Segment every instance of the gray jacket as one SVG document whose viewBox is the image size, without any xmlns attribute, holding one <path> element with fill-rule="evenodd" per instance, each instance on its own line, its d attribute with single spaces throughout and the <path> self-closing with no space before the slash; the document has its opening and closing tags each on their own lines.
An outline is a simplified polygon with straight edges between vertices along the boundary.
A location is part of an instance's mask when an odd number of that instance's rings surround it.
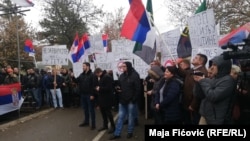
<svg viewBox="0 0 250 141">
<path fill-rule="evenodd" d="M 223 56 L 217 56 L 212 59 L 212 63 L 216 64 L 218 68 L 218 72 L 214 79 L 205 78 L 198 82 L 199 86 L 198 84 L 194 89 L 194 94 L 202 99 L 203 97 L 200 107 L 199 111 L 201 115 L 205 117 L 207 124 L 227 124 L 231 117 L 232 105 L 232 100 L 234 92 L 235 86 L 234 80 L 233 79 L 230 75 L 231 67 L 231 60 L 225 60 L 224 61 Z"/>
</svg>

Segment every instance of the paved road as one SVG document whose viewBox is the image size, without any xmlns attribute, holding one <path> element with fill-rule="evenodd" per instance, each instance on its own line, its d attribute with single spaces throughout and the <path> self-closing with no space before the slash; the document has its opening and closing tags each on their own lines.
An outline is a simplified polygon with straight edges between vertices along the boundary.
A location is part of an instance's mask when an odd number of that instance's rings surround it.
<svg viewBox="0 0 250 141">
<path fill-rule="evenodd" d="M 97 129 L 103 125 L 102 124 L 101 116 L 99 110 L 96 111 L 97 115 L 96 114 L 97 120 L 97 128 L 96 130 L 90 130 L 90 127 L 78 127 L 79 123 L 81 123 L 83 119 L 83 113 L 82 109 L 78 108 L 66 108 L 68 109 L 60 110 L 48 109 L 24 118 L 14 121 L 10 123 L 0 125 L 0 141 L 107 141 L 110 135 L 106 131 L 98 132 Z M 141 114 L 139 122 L 139 126 L 135 127 L 134 136 L 130 141 L 144 141 L 144 125 L 152 122 L 153 121 L 143 119 L 145 118 Z M 126 130 L 127 126 L 125 125 L 121 136 L 120 141 L 124 141 L 128 139 L 126 139 Z M 114 113 L 115 116 L 117 113 Z"/>
</svg>

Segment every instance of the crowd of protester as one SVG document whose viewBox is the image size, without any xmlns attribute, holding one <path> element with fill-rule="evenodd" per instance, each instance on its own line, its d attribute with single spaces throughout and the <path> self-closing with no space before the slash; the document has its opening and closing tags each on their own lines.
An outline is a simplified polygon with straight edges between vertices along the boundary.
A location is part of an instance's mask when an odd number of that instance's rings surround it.
<svg viewBox="0 0 250 141">
<path fill-rule="evenodd" d="M 83 63 L 83 72 L 77 77 L 74 76 L 72 69 L 62 68 L 60 70 L 56 69 L 47 68 L 40 70 L 33 68 L 28 69 L 25 74 L 18 79 L 18 69 L 8 66 L 1 71 L 0 78 L 0 84 L 6 84 L 15 83 L 20 80 L 22 85 L 22 89 L 31 92 L 36 104 L 35 108 L 39 110 L 42 106 L 51 107 L 58 109 L 81 106 L 84 114 L 82 122 L 79 127 L 90 127 L 92 131 L 96 129 L 96 108 L 99 109 L 103 120 L 103 124 L 97 131 L 107 130 L 111 135 L 110 140 L 120 138 L 122 130 L 124 124 L 127 123 L 127 138 L 133 137 L 134 128 L 138 125 L 138 117 L 140 113 L 147 114 L 147 117 L 153 120 L 152 124 L 163 125 L 161 124 L 198 125 L 212 125 L 235 124 L 249 124 L 250 114 L 250 95 L 249 91 L 250 81 L 248 76 L 247 79 L 238 79 L 241 72 L 241 67 L 231 63 L 231 60 L 224 60 L 222 56 L 217 56 L 210 60 L 203 54 L 197 54 L 192 59 L 180 58 L 177 60 L 173 60 L 163 66 L 158 60 L 153 60 L 149 67 L 148 75 L 144 80 L 140 79 L 140 75 L 132 66 L 131 62 L 125 62 L 120 65 L 122 72 L 118 78 L 118 80 L 114 80 L 112 71 L 108 71 L 97 68 L 92 71 L 88 62 Z M 118 111 L 118 118 L 115 123 L 112 110 Z M 147 112 L 144 111 L 145 107 L 144 96 L 147 96 Z M 107 125 L 110 121 L 110 127 Z"/>
</svg>

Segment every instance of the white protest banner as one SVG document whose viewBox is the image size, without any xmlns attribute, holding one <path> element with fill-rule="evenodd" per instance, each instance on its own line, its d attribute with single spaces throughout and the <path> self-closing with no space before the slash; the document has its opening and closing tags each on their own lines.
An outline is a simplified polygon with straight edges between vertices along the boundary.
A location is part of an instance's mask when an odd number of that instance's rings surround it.
<svg viewBox="0 0 250 141">
<path fill-rule="evenodd" d="M 96 35 L 89 36 L 89 40 L 91 45 L 90 49 L 92 53 L 104 53 L 103 43 L 102 39 L 102 35 L 100 34 L 94 34 Z"/>
<path fill-rule="evenodd" d="M 133 50 L 135 42 L 125 39 L 120 39 L 122 40 L 113 40 L 112 43 L 112 51 L 114 54 L 114 59 L 117 60 L 132 59 L 133 57 Z"/>
<path fill-rule="evenodd" d="M 173 56 L 175 60 L 178 56 L 177 55 L 177 48 L 180 36 L 180 29 L 178 28 L 175 29 L 161 34 L 161 36 L 163 41 L 160 42 L 161 54 L 161 64 L 164 65 L 165 61 L 170 59 L 171 60 L 172 60 L 171 56 Z"/>
<path fill-rule="evenodd" d="M 98 67 L 104 70 L 112 70 L 112 64 L 114 60 L 114 56 L 113 53 L 109 52 L 110 53 L 95 54 L 96 62 L 96 67 Z"/>
<path fill-rule="evenodd" d="M 121 71 L 119 71 L 119 64 L 121 64 L 123 62 L 128 61 L 132 63 L 134 67 L 135 70 L 139 73 L 140 77 L 140 78 L 144 79 L 147 75 L 148 74 L 147 71 L 149 67 L 149 65 L 145 63 L 142 59 L 137 56 L 138 55 L 133 54 L 133 50 L 135 43 L 135 42 L 130 40 L 124 39 L 120 39 L 122 40 L 113 40 L 112 43 L 112 51 L 114 59 L 113 58 L 112 66 L 114 67 L 112 67 L 114 79 L 117 80 L 118 77 L 121 73 Z"/>
<path fill-rule="evenodd" d="M 49 46 L 43 47 L 42 52 L 42 61 L 43 65 L 68 65 L 68 52 L 69 52 L 67 48 L 66 49 L 66 45 L 57 45 L 53 46 Z"/>
<path fill-rule="evenodd" d="M 72 63 L 73 68 L 74 76 L 77 77 L 83 72 L 83 67 L 82 69 L 83 63 L 81 62 L 74 62 L 76 63 Z"/>
<path fill-rule="evenodd" d="M 218 35 L 214 18 L 214 14 L 213 9 L 208 9 L 208 10 L 196 14 L 190 17 L 188 21 L 189 33 L 192 46 L 192 49 L 201 48 L 218 47 Z"/>
<path fill-rule="evenodd" d="M 144 62 L 146 61 L 144 61 L 136 55 L 134 55 L 133 63 L 134 67 L 134 68 L 139 74 L 141 79 L 145 79 L 148 74 L 148 70 L 150 66 L 146 63 Z"/>
</svg>

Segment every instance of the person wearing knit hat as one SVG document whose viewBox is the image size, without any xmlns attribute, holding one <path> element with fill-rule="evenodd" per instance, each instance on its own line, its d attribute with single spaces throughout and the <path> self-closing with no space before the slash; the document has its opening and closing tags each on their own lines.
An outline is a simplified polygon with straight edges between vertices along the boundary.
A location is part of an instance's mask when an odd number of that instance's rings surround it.
<svg viewBox="0 0 250 141">
<path fill-rule="evenodd" d="M 6 70 L 7 74 L 5 78 L 3 83 L 5 84 L 9 84 L 18 83 L 19 81 L 17 75 L 13 73 L 13 69 L 11 68 L 9 68 Z"/>
</svg>

